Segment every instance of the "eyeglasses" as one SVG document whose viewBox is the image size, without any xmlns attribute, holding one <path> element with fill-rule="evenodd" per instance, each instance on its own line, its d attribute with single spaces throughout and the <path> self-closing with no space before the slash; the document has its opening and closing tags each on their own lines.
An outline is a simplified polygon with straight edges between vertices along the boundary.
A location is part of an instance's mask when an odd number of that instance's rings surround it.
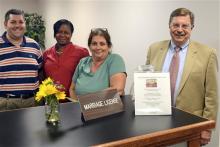
<svg viewBox="0 0 220 147">
<path fill-rule="evenodd" d="M 111 43 L 109 34 L 107 28 L 95 28 L 91 29 L 91 32 L 89 38 L 88 44 L 92 46 L 99 46 L 97 45 L 102 46 L 108 45 L 106 46 L 111 46 Z M 103 38 L 107 41 L 103 42 L 99 42 L 93 41 L 93 37 L 95 36 L 99 36 L 99 35 L 103 37 L 105 37 Z"/>
<path fill-rule="evenodd" d="M 179 24 L 171 24 L 171 26 L 173 29 L 177 29 L 181 28 L 185 30 L 191 29 L 193 27 L 189 24 L 181 24 L 183 25 Z"/>
<path fill-rule="evenodd" d="M 92 27 L 91 32 L 97 32 L 101 31 L 104 32 L 108 32 L 107 28 L 93 28 Z"/>
</svg>

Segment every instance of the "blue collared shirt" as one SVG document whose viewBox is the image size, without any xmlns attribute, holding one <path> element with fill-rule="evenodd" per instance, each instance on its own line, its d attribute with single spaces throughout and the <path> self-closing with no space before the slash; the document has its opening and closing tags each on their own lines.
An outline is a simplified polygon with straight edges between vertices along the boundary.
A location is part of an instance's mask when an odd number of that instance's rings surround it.
<svg viewBox="0 0 220 147">
<path fill-rule="evenodd" d="M 28 94 L 32 94 L 36 91 L 39 86 L 39 80 L 38 73 L 42 66 L 42 60 L 43 62 L 42 54 L 41 50 L 37 42 L 30 38 L 24 36 L 23 41 L 20 46 L 16 46 L 11 43 L 7 38 L 6 36 L 6 32 L 1 36 L 0 37 L 0 51 L 1 49 L 0 60 L 1 64 L 0 65 L 0 95 L 4 95 L 8 94 L 19 95 L 23 94 L 24 95 Z"/>
<path fill-rule="evenodd" d="M 176 86 L 175 84 L 174 100 L 174 105 L 176 101 L 176 97 L 178 93 L 178 88 L 179 88 L 182 75 L 185 61 L 186 56 L 189 44 L 189 39 L 186 43 L 181 46 L 181 49 L 179 53 L 180 60 L 178 73 L 177 77 Z M 162 70 L 162 72 L 169 72 L 169 69 L 172 58 L 175 52 L 174 48 L 176 47 L 176 46 L 172 40 L 171 41 L 166 57 L 165 58 L 165 59 Z"/>
</svg>

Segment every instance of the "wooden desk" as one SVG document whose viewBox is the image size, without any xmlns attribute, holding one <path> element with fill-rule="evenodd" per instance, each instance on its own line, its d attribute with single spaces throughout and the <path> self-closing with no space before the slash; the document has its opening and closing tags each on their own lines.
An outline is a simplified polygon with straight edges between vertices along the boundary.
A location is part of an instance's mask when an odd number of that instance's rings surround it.
<svg viewBox="0 0 220 147">
<path fill-rule="evenodd" d="M 200 134 L 201 130 L 211 129 L 215 127 L 215 122 L 204 119 L 190 114 L 177 109 L 173 108 L 173 116 L 134 116 L 134 107 L 133 103 L 127 95 L 124 99 L 125 107 L 126 111 L 121 113 L 86 123 L 82 123 L 79 105 L 71 103 L 61 104 L 61 123 L 59 128 L 48 128 L 45 122 L 44 110 L 43 106 L 25 109 L 16 110 L 14 111 L 0 112 L 0 147 L 69 147 L 99 146 L 145 146 L 149 147 L 158 146 L 166 146 L 185 141 L 188 141 L 190 147 L 198 147 Z"/>
</svg>

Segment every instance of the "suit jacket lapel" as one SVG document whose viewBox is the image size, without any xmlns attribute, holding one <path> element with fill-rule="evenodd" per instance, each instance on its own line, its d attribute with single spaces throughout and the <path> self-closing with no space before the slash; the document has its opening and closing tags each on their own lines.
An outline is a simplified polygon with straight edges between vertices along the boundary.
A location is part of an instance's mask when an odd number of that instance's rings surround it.
<svg viewBox="0 0 220 147">
<path fill-rule="evenodd" d="M 169 48 L 169 45 L 170 41 L 165 42 L 164 44 L 162 44 L 160 49 L 158 53 L 158 57 L 156 63 L 157 63 L 155 69 L 157 71 L 162 71 L 163 66 L 166 55 Z"/>
<path fill-rule="evenodd" d="M 179 88 L 179 91 L 178 96 L 181 92 L 182 88 L 183 88 L 185 83 L 188 78 L 189 75 L 191 71 L 195 60 L 194 59 L 197 52 L 197 50 L 194 45 L 193 42 L 190 42 L 189 47 L 187 51 L 186 60 L 185 58 L 185 63 L 183 71 L 181 80 Z"/>
</svg>

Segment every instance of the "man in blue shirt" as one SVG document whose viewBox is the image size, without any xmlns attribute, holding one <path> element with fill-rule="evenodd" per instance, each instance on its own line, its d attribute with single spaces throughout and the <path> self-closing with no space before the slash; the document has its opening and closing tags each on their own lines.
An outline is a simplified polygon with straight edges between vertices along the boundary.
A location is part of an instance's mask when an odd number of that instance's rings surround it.
<svg viewBox="0 0 220 147">
<path fill-rule="evenodd" d="M 26 28 L 24 16 L 24 12 L 22 10 L 12 9 L 5 14 L 5 18 L 4 25 L 6 30 L 0 38 L 0 111 L 15 109 L 27 107 L 34 106 L 35 102 L 34 99 L 34 95 L 39 86 L 39 71 L 41 70 L 42 58 L 42 53 L 40 48 L 37 42 L 32 39 L 25 36 L 24 35 Z"/>
</svg>

